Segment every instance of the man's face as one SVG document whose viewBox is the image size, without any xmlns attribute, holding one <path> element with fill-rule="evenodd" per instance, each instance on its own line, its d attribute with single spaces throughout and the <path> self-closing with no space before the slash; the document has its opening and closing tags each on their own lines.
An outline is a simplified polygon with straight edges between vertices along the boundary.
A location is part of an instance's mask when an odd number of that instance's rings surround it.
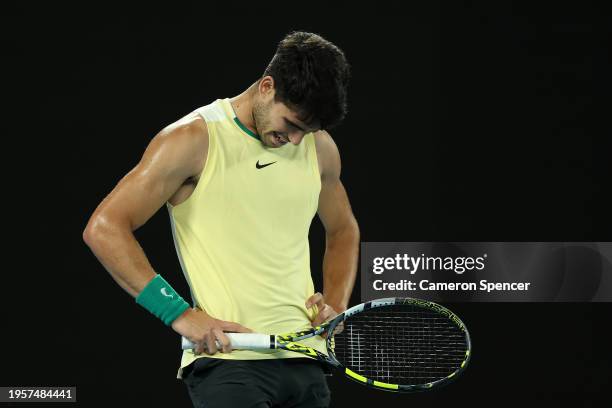
<svg viewBox="0 0 612 408">
<path fill-rule="evenodd" d="M 257 99 L 253 105 L 253 115 L 257 132 L 260 135 L 261 141 L 265 146 L 272 147 L 280 147 L 289 142 L 297 146 L 302 140 L 305 134 L 318 130 L 311 125 L 307 125 L 300 120 L 297 113 L 289 108 L 283 103 L 274 101 L 274 91 L 271 92 Z"/>
</svg>

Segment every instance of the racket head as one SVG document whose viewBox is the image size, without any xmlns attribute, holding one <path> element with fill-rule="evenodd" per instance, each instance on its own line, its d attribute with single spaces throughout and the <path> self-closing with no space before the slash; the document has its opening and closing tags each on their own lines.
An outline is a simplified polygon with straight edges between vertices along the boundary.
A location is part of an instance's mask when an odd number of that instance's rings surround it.
<svg viewBox="0 0 612 408">
<path fill-rule="evenodd" d="M 443 386 L 453 381 L 465 370 L 471 357 L 471 340 L 466 326 L 455 314 L 448 309 L 433 302 L 411 298 L 385 298 L 371 301 L 352 307 L 331 321 L 327 329 L 330 334 L 327 339 L 328 357 L 334 361 L 336 366 L 342 368 L 348 377 L 364 385 L 381 390 L 397 392 L 413 392 L 424 391 Z M 344 327 L 341 333 L 334 333 L 335 329 L 342 322 Z"/>
</svg>

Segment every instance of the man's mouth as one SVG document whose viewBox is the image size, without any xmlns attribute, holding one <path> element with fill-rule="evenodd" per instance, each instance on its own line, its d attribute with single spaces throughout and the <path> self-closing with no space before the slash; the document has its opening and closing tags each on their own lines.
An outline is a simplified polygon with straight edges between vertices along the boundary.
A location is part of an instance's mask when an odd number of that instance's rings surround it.
<svg viewBox="0 0 612 408">
<path fill-rule="evenodd" d="M 281 146 L 285 144 L 286 143 L 288 143 L 280 137 L 274 134 L 272 136 L 275 146 Z"/>
</svg>

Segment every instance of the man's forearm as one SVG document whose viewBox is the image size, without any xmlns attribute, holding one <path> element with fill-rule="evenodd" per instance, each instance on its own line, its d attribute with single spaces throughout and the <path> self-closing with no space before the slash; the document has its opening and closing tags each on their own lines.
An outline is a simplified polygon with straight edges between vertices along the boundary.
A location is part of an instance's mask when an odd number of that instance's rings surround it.
<svg viewBox="0 0 612 408">
<path fill-rule="evenodd" d="M 325 303 L 333 307 L 336 312 L 342 312 L 347 308 L 354 285 L 357 271 L 360 234 L 356 222 L 334 233 L 326 235 L 326 249 L 323 262 L 323 278 L 324 284 L 323 291 Z"/>
<path fill-rule="evenodd" d="M 85 232 L 84 237 L 85 241 L 96 257 L 119 285 L 135 298 L 142 290 L 156 275 L 143 250 L 129 228 L 121 228 L 100 220 L 97 225 Z"/>
</svg>

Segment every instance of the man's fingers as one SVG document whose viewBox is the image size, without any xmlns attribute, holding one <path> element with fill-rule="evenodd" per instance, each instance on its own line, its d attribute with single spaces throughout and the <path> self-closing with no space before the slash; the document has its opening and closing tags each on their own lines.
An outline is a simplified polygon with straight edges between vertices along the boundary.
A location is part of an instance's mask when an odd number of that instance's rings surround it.
<svg viewBox="0 0 612 408">
<path fill-rule="evenodd" d="M 215 332 L 210 332 L 206 339 L 206 345 L 208 347 L 204 350 L 207 354 L 212 355 L 216 353 L 218 349 L 217 350 L 216 339 L 214 333 Z"/>
<path fill-rule="evenodd" d="M 319 325 L 333 317 L 336 313 L 335 312 L 331 307 L 327 305 L 323 305 L 323 306 L 319 311 L 319 312 L 315 318 L 312 323 L 313 327 Z"/>
<path fill-rule="evenodd" d="M 224 353 L 228 353 L 231 352 L 231 343 L 229 339 L 221 329 L 216 328 L 212 330 L 214 334 L 216 339 L 221 347 L 220 351 Z"/>
<path fill-rule="evenodd" d="M 248 333 L 252 332 L 252 330 L 241 325 L 237 323 L 220 320 L 218 320 L 219 323 L 222 330 L 226 332 L 233 332 Z"/>
<path fill-rule="evenodd" d="M 204 350 L 203 343 L 196 343 L 194 350 L 193 349 L 194 354 L 198 355 L 202 354 Z"/>
<path fill-rule="evenodd" d="M 333 335 L 336 335 L 341 333 L 344 329 L 344 324 L 345 323 L 341 322 L 334 328 L 333 333 Z M 327 331 L 323 333 L 320 335 L 324 338 L 327 338 L 329 334 Z"/>
<path fill-rule="evenodd" d="M 311 308 L 313 304 L 314 305 L 316 304 L 319 309 L 323 307 L 324 303 L 324 299 L 323 295 L 319 292 L 317 292 L 309 298 L 308 299 L 305 304 L 306 308 Z"/>
</svg>

